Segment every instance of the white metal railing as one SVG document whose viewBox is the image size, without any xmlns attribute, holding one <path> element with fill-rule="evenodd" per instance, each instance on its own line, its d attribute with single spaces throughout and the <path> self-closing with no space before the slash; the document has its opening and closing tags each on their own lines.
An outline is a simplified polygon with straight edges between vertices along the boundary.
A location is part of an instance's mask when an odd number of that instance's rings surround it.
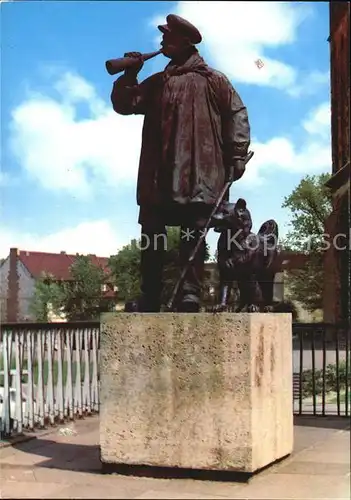
<svg viewBox="0 0 351 500">
<path fill-rule="evenodd" d="M 8 436 L 52 424 L 99 411 L 99 356 L 100 326 L 98 322 L 60 323 L 40 324 L 36 323 L 8 324 L 1 325 L 0 349 L 0 430 L 1 436 Z"/>
<path fill-rule="evenodd" d="M 100 322 L 85 322 L 61 323 L 29 323 L 2 324 L 0 334 L 0 437 L 4 437 L 52 424 L 59 423 L 88 414 L 98 412 L 100 407 L 99 390 L 99 366 Z M 294 323 L 293 327 L 294 339 L 293 343 L 294 387 L 294 412 L 298 414 L 309 414 L 318 415 L 335 414 L 349 417 L 351 404 L 350 369 L 350 328 L 336 325 L 318 324 L 302 324 Z M 328 387 L 327 367 L 335 368 L 334 387 Z M 336 397 L 336 402 L 328 402 L 328 391 Z"/>
</svg>

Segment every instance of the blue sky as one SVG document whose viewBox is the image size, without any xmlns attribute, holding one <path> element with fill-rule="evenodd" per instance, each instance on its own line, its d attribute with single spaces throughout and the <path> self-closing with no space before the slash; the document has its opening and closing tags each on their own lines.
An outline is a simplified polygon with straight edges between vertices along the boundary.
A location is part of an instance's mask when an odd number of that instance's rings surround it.
<svg viewBox="0 0 351 500">
<path fill-rule="evenodd" d="M 198 26 L 203 35 L 203 42 L 198 48 L 210 66 L 222 71 L 229 77 L 248 109 L 255 155 L 242 179 L 231 188 L 231 199 L 245 198 L 252 213 L 255 230 L 268 218 L 276 218 L 282 235 L 287 232 L 290 213 L 281 208 L 283 200 L 306 174 L 316 174 L 331 170 L 330 135 L 329 36 L 328 2 L 141 2 L 67 1 L 17 2 L 1 3 L 2 61 L 2 150 L 0 182 L 2 206 L 0 256 L 5 257 L 12 246 L 26 250 L 61 251 L 110 255 L 139 234 L 135 196 L 142 117 L 119 117 L 110 106 L 110 93 L 114 78 L 107 74 L 104 65 L 106 59 L 122 56 L 125 51 L 147 52 L 158 49 L 159 33 L 156 27 L 170 13 L 178 13 Z M 146 63 L 140 75 L 142 79 L 163 68 L 169 62 L 162 56 Z M 208 240 L 214 252 L 217 235 L 210 233 Z M 254 63 L 259 57 L 265 65 L 260 70 Z"/>
</svg>

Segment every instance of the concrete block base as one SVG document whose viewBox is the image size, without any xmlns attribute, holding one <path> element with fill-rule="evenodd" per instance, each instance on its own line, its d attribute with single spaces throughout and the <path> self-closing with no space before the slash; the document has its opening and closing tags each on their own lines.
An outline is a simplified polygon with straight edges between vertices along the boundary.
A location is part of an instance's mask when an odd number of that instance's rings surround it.
<svg viewBox="0 0 351 500">
<path fill-rule="evenodd" d="M 101 316 L 101 394 L 100 437 L 101 461 L 107 467 L 114 465 L 172 467 L 197 470 L 233 471 L 252 473 L 290 454 L 293 448 L 292 357 L 292 327 L 290 314 L 225 314 L 174 314 L 170 313 L 152 314 L 107 313 Z"/>
</svg>

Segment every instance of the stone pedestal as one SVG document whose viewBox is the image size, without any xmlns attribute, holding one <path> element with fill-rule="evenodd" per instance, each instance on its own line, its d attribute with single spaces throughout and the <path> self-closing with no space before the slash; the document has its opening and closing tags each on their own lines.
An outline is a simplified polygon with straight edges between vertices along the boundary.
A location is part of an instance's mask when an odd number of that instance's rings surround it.
<svg viewBox="0 0 351 500">
<path fill-rule="evenodd" d="M 100 432 L 101 462 L 107 464 L 144 465 L 227 471 L 253 472 L 291 453 L 293 448 L 292 353 L 292 327 L 290 314 L 209 314 L 145 314 L 110 313 L 102 315 L 101 330 L 101 399 Z"/>
</svg>

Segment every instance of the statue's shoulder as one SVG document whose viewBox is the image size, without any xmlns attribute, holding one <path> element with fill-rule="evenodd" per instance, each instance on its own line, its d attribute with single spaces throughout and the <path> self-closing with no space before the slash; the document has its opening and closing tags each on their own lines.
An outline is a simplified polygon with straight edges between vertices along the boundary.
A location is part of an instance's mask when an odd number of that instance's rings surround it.
<svg viewBox="0 0 351 500">
<path fill-rule="evenodd" d="M 226 102 L 228 94 L 232 94 L 234 91 L 233 87 L 227 76 L 223 73 L 213 68 L 209 68 L 209 74 L 208 81 L 215 95 L 220 96 L 224 99 L 224 102 Z"/>
<path fill-rule="evenodd" d="M 224 86 L 228 86 L 232 87 L 231 83 L 227 76 L 223 73 L 213 68 L 209 67 L 208 66 L 210 77 L 213 81 L 215 83 L 219 86 L 223 87 Z"/>
</svg>

